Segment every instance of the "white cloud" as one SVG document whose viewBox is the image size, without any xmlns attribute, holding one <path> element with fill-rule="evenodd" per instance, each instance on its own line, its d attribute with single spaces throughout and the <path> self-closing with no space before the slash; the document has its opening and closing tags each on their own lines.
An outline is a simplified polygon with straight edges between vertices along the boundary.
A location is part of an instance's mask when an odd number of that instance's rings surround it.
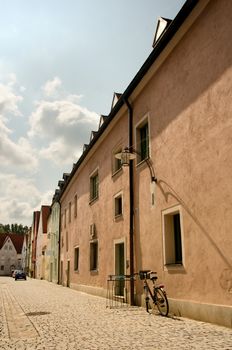
<svg viewBox="0 0 232 350">
<path fill-rule="evenodd" d="M 91 130 L 96 130 L 99 120 L 99 116 L 94 112 L 89 111 L 87 108 L 81 106 L 73 101 L 78 101 L 81 97 L 77 95 L 68 95 L 65 99 L 54 101 L 45 101 L 43 100 L 37 103 L 37 109 L 32 114 L 30 118 L 30 130 L 28 134 L 32 138 L 39 137 L 47 140 L 48 145 L 40 151 L 40 155 L 45 158 L 53 160 L 55 163 L 64 164 L 71 163 L 76 161 L 76 157 L 80 155 L 83 148 L 83 144 L 89 141 Z"/>
<path fill-rule="evenodd" d="M 42 86 L 42 91 L 43 91 L 46 97 L 50 97 L 56 95 L 58 91 L 62 84 L 60 78 L 56 77 L 52 80 L 47 81 L 43 87 Z"/>
<path fill-rule="evenodd" d="M 11 114 L 16 116 L 21 114 L 18 107 L 18 103 L 22 101 L 22 96 L 18 95 L 17 96 L 13 90 L 13 86 L 14 84 L 9 83 L 9 85 L 6 85 L 0 84 L 0 117 L 5 120 L 8 115 Z"/>
<path fill-rule="evenodd" d="M 50 143 L 48 147 L 46 148 L 42 148 L 39 153 L 39 155 L 43 158 L 48 159 L 52 161 L 57 165 L 64 164 L 69 164 L 71 165 L 76 159 L 80 157 L 81 153 L 81 151 L 77 148 L 78 149 L 73 149 L 73 145 L 71 143 L 67 143 L 63 137 L 59 137 L 56 141 Z"/>
<path fill-rule="evenodd" d="M 0 219 L 4 218 L 4 222 L 1 221 L 1 223 L 21 223 L 25 225 L 31 225 L 32 219 L 32 215 L 34 210 L 40 210 L 41 204 L 49 204 L 50 206 L 53 192 L 51 191 L 44 193 L 40 193 L 36 187 L 32 179 L 24 178 L 20 178 L 15 175 L 11 174 L 0 174 L 0 194 L 1 198 L 0 205 Z"/>
<path fill-rule="evenodd" d="M 16 94 L 13 89 L 16 81 L 16 78 L 14 74 L 10 74 L 10 79 L 8 79 L 9 83 L 6 85 L 0 84 L 0 160 L 1 164 L 4 164 L 4 168 L 9 166 L 15 168 L 20 168 L 24 170 L 29 170 L 33 169 L 33 172 L 38 165 L 38 161 L 35 155 L 34 151 L 29 143 L 25 138 L 21 137 L 17 141 L 13 141 L 10 137 L 13 132 L 10 128 L 6 127 L 10 117 L 21 115 L 20 110 L 19 112 L 18 103 L 22 101 L 22 97 Z"/>
<path fill-rule="evenodd" d="M 34 172 L 38 165 L 38 161 L 34 151 L 28 141 L 24 138 L 20 138 L 17 143 L 13 142 L 9 137 L 9 135 L 12 131 L 6 127 L 6 125 L 0 119 L 0 160 L 1 164 L 4 164 L 4 168 L 10 166 L 19 170 L 25 170 Z"/>
</svg>

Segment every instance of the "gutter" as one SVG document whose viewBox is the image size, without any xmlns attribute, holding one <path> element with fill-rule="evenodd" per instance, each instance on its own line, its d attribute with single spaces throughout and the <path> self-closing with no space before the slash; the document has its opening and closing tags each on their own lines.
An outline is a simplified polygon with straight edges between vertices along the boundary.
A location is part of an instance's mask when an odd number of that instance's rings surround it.
<svg viewBox="0 0 232 350">
<path fill-rule="evenodd" d="M 130 160 L 129 167 L 129 206 L 130 210 L 129 213 L 129 245 L 130 257 L 129 255 L 130 263 L 130 303 L 133 307 L 135 305 L 134 294 L 134 181 L 133 164 L 133 160 Z M 130 150 L 133 146 L 133 110 L 131 105 L 127 99 L 123 97 L 123 100 L 127 106 L 128 110 L 128 122 L 129 142 L 129 148 Z"/>
</svg>

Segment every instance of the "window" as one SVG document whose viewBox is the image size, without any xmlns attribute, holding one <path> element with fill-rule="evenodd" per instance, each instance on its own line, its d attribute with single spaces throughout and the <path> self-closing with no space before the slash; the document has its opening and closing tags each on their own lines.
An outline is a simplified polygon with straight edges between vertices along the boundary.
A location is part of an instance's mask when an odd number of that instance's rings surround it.
<svg viewBox="0 0 232 350">
<path fill-rule="evenodd" d="M 75 195 L 74 200 L 74 217 L 77 217 L 77 195 Z"/>
<path fill-rule="evenodd" d="M 138 163 L 143 161 L 144 160 L 149 157 L 149 129 L 147 117 L 136 129 L 137 151 L 138 149 L 139 156 L 137 157 L 137 161 Z"/>
<path fill-rule="evenodd" d="M 96 241 L 90 243 L 90 271 L 94 271 L 97 270 L 98 266 L 98 242 Z"/>
<path fill-rule="evenodd" d="M 112 170 L 113 174 L 114 174 L 120 170 L 121 168 L 122 170 L 121 159 L 114 158 L 116 157 L 114 156 L 118 153 L 121 153 L 122 151 L 122 147 L 120 147 L 116 149 L 113 152 L 113 161 L 112 159 L 113 168 Z"/>
<path fill-rule="evenodd" d="M 71 202 L 69 202 L 69 224 L 71 221 Z"/>
<path fill-rule="evenodd" d="M 1 271 L 5 270 L 4 269 L 4 265 L 1 265 Z"/>
<path fill-rule="evenodd" d="M 122 194 L 118 195 L 114 198 L 114 214 L 115 218 L 116 218 L 122 215 L 123 213 L 123 207 Z"/>
<path fill-rule="evenodd" d="M 8 246 L 6 244 L 4 248 L 6 251 L 8 248 Z"/>
<path fill-rule="evenodd" d="M 61 214 L 61 230 L 64 226 L 64 221 L 63 223 L 64 219 L 64 215 L 62 214 Z"/>
<path fill-rule="evenodd" d="M 166 266 L 171 265 L 183 265 L 183 254 L 182 250 L 183 232 L 181 222 L 181 213 L 180 208 L 176 207 L 163 212 L 163 223 L 164 245 L 164 263 Z"/>
<path fill-rule="evenodd" d="M 66 228 L 66 218 L 67 210 L 65 208 L 64 217 L 64 228 Z"/>
<path fill-rule="evenodd" d="M 69 248 L 68 241 L 68 232 L 66 232 L 66 250 L 67 252 Z"/>
<path fill-rule="evenodd" d="M 76 247 L 74 251 L 74 270 L 77 271 L 79 270 L 79 247 Z"/>
<path fill-rule="evenodd" d="M 96 171 L 90 178 L 90 201 L 92 201 L 98 198 L 99 190 L 99 180 L 98 171 Z"/>
</svg>

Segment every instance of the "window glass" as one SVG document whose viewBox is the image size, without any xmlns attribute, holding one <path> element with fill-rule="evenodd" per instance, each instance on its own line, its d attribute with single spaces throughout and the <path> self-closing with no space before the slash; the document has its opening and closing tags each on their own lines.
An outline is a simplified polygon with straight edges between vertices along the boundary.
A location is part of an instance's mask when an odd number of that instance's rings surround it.
<svg viewBox="0 0 232 350">
<path fill-rule="evenodd" d="M 122 195 L 115 197 L 115 217 L 123 215 L 122 214 Z"/>
<path fill-rule="evenodd" d="M 75 195 L 74 200 L 74 217 L 77 217 L 77 195 Z"/>
<path fill-rule="evenodd" d="M 113 153 L 113 174 L 117 172 L 122 168 L 121 159 L 118 159 L 114 156 L 118 153 L 121 153 L 122 152 L 122 148 L 120 147 L 118 148 Z"/>
<path fill-rule="evenodd" d="M 76 249 L 75 247 L 74 256 L 74 270 L 77 271 L 79 270 L 79 247 L 77 247 Z"/>
<path fill-rule="evenodd" d="M 181 225 L 181 216 L 180 211 L 175 210 L 172 212 L 168 211 L 168 213 L 163 215 L 163 222 L 164 228 L 163 226 L 164 244 L 164 255 L 165 259 L 164 263 L 166 266 L 175 264 L 178 265 L 183 265 L 183 249 L 182 234 L 183 236 Z"/>
<path fill-rule="evenodd" d="M 92 176 L 90 178 L 90 199 L 91 201 L 97 198 L 98 198 L 99 188 L 99 181 L 98 172 L 96 173 Z"/>
<path fill-rule="evenodd" d="M 96 240 L 95 242 L 91 242 L 90 245 L 90 269 L 91 271 L 96 270 L 97 270 L 98 266 L 98 243 Z"/>
<path fill-rule="evenodd" d="M 145 124 L 145 125 L 140 128 L 140 147 L 141 161 L 145 159 L 149 156 L 149 145 L 148 128 L 148 123 Z"/>
</svg>

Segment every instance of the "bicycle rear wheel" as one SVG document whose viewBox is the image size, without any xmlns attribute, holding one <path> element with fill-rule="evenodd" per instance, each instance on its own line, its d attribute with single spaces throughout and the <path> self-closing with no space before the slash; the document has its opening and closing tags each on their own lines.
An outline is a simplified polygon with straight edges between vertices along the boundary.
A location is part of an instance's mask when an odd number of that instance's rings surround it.
<svg viewBox="0 0 232 350">
<path fill-rule="evenodd" d="M 155 304 L 156 304 L 159 311 L 162 316 L 167 316 L 169 312 L 169 306 L 166 294 L 161 288 L 156 288 L 156 300 Z"/>
</svg>

